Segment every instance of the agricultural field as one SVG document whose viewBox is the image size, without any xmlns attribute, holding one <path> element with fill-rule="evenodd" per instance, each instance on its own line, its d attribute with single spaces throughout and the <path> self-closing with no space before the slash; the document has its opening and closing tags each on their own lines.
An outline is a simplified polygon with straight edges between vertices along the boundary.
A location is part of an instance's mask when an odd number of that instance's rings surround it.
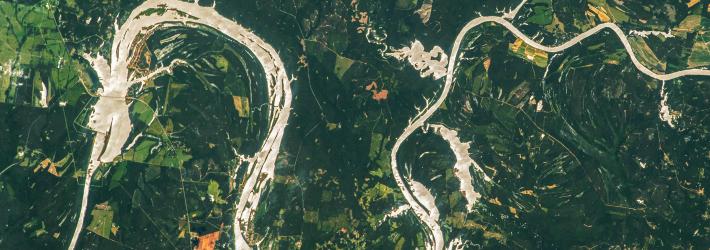
<svg viewBox="0 0 710 250">
<path fill-rule="evenodd" d="M 325 0 L 263 1 L 192 0 L 25 0 L 0 3 L 0 249 L 588 249 L 707 249 L 710 245 L 710 200 L 704 191 L 709 183 L 710 149 L 710 4 L 707 0 L 643 1 L 595 0 L 446 1 L 440 0 L 339 1 Z"/>
</svg>

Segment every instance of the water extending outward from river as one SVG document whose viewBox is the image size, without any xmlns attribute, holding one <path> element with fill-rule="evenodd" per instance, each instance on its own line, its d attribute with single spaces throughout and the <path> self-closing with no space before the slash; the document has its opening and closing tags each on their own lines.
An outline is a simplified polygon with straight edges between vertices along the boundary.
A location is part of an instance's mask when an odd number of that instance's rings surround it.
<svg viewBox="0 0 710 250">
<path fill-rule="evenodd" d="M 0 4 L 0 92 L 0 249 L 412 249 L 708 248 L 710 240 L 706 169 L 710 166 L 710 75 L 707 3 L 695 2 L 586 0 L 582 1 L 443 1 L 439 0 L 347 1 L 197 1 L 159 0 L 71 1 L 32 0 Z"/>
</svg>

